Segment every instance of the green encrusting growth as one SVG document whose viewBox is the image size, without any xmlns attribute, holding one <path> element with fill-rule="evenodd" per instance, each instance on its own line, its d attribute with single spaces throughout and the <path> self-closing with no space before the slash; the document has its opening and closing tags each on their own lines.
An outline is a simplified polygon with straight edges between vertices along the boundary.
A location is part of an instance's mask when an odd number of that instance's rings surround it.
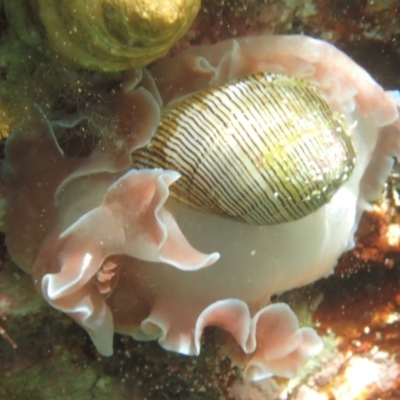
<svg viewBox="0 0 400 400">
<path fill-rule="evenodd" d="M 134 166 L 138 168 L 157 168 L 171 169 L 181 173 L 182 177 L 170 187 L 172 198 L 189 206 L 199 210 L 258 225 L 278 224 L 299 219 L 317 210 L 329 201 L 337 190 L 349 177 L 354 167 L 356 156 L 352 141 L 351 133 L 343 115 L 333 112 L 316 87 L 302 80 L 279 74 L 256 73 L 218 87 L 198 92 L 163 113 L 158 129 L 149 145 L 133 153 Z"/>
</svg>

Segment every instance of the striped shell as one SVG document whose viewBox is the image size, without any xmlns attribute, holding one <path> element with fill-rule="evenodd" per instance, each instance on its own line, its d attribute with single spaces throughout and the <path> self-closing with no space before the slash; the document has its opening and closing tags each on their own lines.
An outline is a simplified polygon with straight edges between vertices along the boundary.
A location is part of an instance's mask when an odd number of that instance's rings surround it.
<svg viewBox="0 0 400 400">
<path fill-rule="evenodd" d="M 134 152 L 133 161 L 136 168 L 164 168 L 178 171 L 183 176 L 170 187 L 172 198 L 196 209 L 259 225 L 276 224 L 300 219 L 315 211 L 328 202 L 341 185 L 346 181 L 354 168 L 356 156 L 351 136 L 343 115 L 333 112 L 314 86 L 299 79 L 277 74 L 257 73 L 221 86 L 198 92 L 180 102 L 176 107 L 164 110 L 158 129 L 148 146 Z"/>
</svg>

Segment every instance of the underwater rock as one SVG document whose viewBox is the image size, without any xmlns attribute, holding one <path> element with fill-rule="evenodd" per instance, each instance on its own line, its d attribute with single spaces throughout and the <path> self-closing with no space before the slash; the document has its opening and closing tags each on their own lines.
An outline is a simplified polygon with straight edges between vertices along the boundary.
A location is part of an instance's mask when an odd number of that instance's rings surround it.
<svg viewBox="0 0 400 400">
<path fill-rule="evenodd" d="M 23 41 L 31 45 L 38 46 L 43 39 L 47 40 L 55 52 L 66 59 L 86 68 L 102 71 L 118 71 L 143 66 L 164 55 L 188 30 L 200 7 L 200 0 L 160 0 L 156 1 L 134 0 L 120 0 L 116 1 L 96 0 L 88 2 L 77 0 L 65 0 L 54 2 L 43 0 L 20 2 L 4 0 L 4 6 L 7 18 L 11 26 Z"/>
<path fill-rule="evenodd" d="M 313 328 L 300 327 L 294 312 L 284 303 L 270 303 L 271 295 L 307 284 L 330 272 L 343 251 L 350 247 L 361 215 L 378 196 L 396 158 L 400 156 L 400 127 L 398 109 L 391 93 L 384 91 L 369 74 L 329 43 L 302 36 L 262 36 L 225 41 L 215 45 L 195 47 L 173 58 L 161 61 L 150 68 L 131 73 L 110 108 L 114 112 L 115 132 L 96 146 L 91 154 L 72 158 L 63 149 L 61 135 L 91 119 L 90 113 L 63 120 L 49 122 L 38 109 L 29 116 L 7 142 L 2 174 L 6 187 L 7 208 L 6 223 L 7 246 L 15 262 L 26 271 L 32 273 L 37 289 L 50 304 L 69 315 L 87 330 L 98 350 L 105 355 L 112 355 L 112 338 L 115 330 L 139 340 L 157 339 L 164 348 L 186 354 L 199 354 L 201 336 L 205 327 L 215 325 L 227 332 L 225 344 L 234 362 L 244 368 L 244 376 L 249 379 L 260 379 L 274 375 L 290 377 L 321 349 L 321 342 Z M 173 185 L 180 179 L 181 171 L 157 168 L 138 169 L 130 155 L 149 144 L 165 112 L 181 103 L 188 96 L 219 87 L 262 71 L 298 78 L 314 87 L 331 111 L 341 114 L 345 120 L 356 152 L 354 170 L 326 203 L 302 218 L 285 223 L 259 226 L 210 213 L 200 212 L 169 198 Z M 308 123 L 316 109 L 304 107 L 304 113 L 297 113 L 292 125 Z M 241 115 L 254 122 L 256 117 L 252 112 Z M 187 123 L 195 133 L 199 129 L 190 119 Z M 199 119 L 203 108 L 200 104 L 197 111 Z M 219 184 L 229 188 L 222 178 Z M 246 98 L 239 95 L 238 100 L 245 102 Z M 243 179 L 239 172 L 234 179 Z"/>
</svg>

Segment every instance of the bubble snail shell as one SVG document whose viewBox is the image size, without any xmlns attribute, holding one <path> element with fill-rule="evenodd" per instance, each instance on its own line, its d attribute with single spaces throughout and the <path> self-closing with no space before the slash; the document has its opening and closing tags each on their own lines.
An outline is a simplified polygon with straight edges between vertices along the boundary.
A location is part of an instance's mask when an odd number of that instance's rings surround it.
<svg viewBox="0 0 400 400">
<path fill-rule="evenodd" d="M 72 317 L 87 331 L 100 354 L 111 356 L 114 331 L 126 334 L 137 340 L 157 340 L 164 349 L 190 355 L 199 355 L 203 330 L 208 326 L 218 326 L 224 339 L 223 344 L 234 364 L 243 368 L 243 377 L 255 380 L 273 376 L 291 377 L 322 348 L 322 341 L 311 327 L 300 327 L 297 317 L 287 304 L 269 302 L 272 295 L 313 282 L 331 271 L 340 255 L 353 245 L 353 236 L 363 212 L 371 207 L 370 202 L 378 198 L 396 158 L 400 157 L 400 120 L 394 93 L 384 91 L 367 72 L 329 43 L 303 36 L 263 36 L 231 40 L 192 48 L 176 56 L 130 73 L 116 97 L 104 104 L 104 112 L 116 129 L 94 148 L 91 154 L 73 158 L 65 154 L 60 137 L 73 133 L 83 120 L 90 129 L 91 112 L 52 122 L 42 112 L 34 111 L 7 140 L 1 172 L 6 191 L 7 209 L 5 220 L 6 243 L 13 260 L 32 276 L 38 291 L 49 304 Z"/>
<path fill-rule="evenodd" d="M 11 0 L 4 0 L 4 6 L 7 18 L 11 26 L 25 43 L 38 46 L 42 39 L 46 39 L 54 50 L 64 58 L 86 68 L 108 72 L 125 70 L 146 65 L 163 55 L 186 33 L 200 8 L 200 0 L 93 0 L 89 1 L 73 0 L 50 1 L 46 0 L 30 0 L 23 2 Z"/>
<path fill-rule="evenodd" d="M 350 132 L 343 115 L 333 112 L 315 87 L 303 81 L 282 75 L 263 73 L 258 73 L 228 84 L 197 93 L 163 114 L 158 129 L 148 146 L 133 153 L 132 157 L 133 165 L 138 168 L 162 168 L 180 171 L 181 178 L 171 186 L 171 197 L 196 209 L 232 218 L 239 221 L 262 225 L 275 224 L 292 221 L 304 217 L 327 203 L 353 170 L 355 162 L 355 155 Z"/>
</svg>

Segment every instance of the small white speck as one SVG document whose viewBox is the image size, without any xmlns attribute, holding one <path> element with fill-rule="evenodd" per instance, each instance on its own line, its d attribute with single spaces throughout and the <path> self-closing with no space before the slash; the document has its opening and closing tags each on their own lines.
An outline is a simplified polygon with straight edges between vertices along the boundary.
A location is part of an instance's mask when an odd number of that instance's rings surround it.
<svg viewBox="0 0 400 400">
<path fill-rule="evenodd" d="M 399 314 L 397 313 L 393 313 L 389 315 L 386 319 L 386 323 L 388 324 L 392 324 L 399 321 Z"/>
</svg>

